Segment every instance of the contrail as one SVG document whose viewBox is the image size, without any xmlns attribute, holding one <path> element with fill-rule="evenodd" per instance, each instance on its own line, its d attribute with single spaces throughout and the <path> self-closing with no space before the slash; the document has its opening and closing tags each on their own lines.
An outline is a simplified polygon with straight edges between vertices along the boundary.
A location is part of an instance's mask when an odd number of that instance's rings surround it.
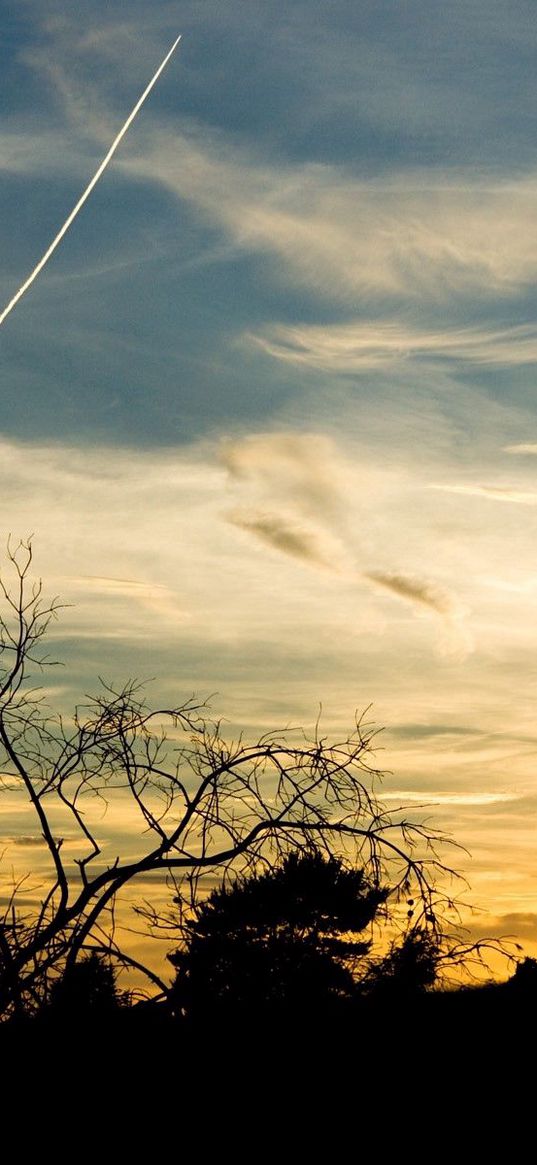
<svg viewBox="0 0 537 1165">
<path fill-rule="evenodd" d="M 182 36 L 178 36 L 174 43 L 134 107 L 91 180 L 56 236 L 32 272 L 8 304 L 0 315 L 0 326 L 4 321 L 32 284 L 46 264 L 65 235 L 105 170 L 140 109 L 154 86 L 180 41 Z"/>
</svg>

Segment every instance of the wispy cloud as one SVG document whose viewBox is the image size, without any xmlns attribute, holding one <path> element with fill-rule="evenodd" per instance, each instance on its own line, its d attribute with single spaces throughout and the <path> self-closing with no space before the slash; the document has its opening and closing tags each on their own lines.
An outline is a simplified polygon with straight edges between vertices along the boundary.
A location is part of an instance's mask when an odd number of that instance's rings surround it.
<svg viewBox="0 0 537 1165">
<path fill-rule="evenodd" d="M 537 455 L 537 443 L 522 443 L 520 444 L 506 445 L 502 451 L 514 455 Z"/>
<path fill-rule="evenodd" d="M 87 595 L 91 595 L 100 598 L 138 603 L 151 612 L 165 619 L 172 619 L 177 622 L 188 618 L 188 613 L 182 608 L 177 596 L 171 588 L 157 583 L 138 580 L 87 575 L 69 580 L 70 585 L 74 585 Z"/>
<path fill-rule="evenodd" d="M 314 433 L 285 431 L 281 432 L 255 433 L 239 439 L 222 441 L 220 448 L 220 460 L 236 483 L 245 483 L 249 490 L 269 498 L 273 503 L 276 498 L 287 502 L 292 498 L 293 506 L 309 516 L 333 516 L 337 511 L 341 513 L 345 480 L 345 461 L 330 437 Z"/>
<path fill-rule="evenodd" d="M 439 491 L 467 496 L 481 497 L 488 500 L 505 502 L 531 506 L 537 505 L 537 491 L 523 490 L 517 487 L 493 486 L 468 484 L 452 485 L 431 483 L 429 488 Z"/>
<path fill-rule="evenodd" d="M 514 292 L 537 278 L 537 228 L 535 222 L 535 175 L 514 181 L 485 183 L 471 172 L 391 175 L 387 180 L 363 181 L 339 168 L 316 164 L 266 167 L 253 153 L 238 149 L 226 138 L 190 127 L 188 134 L 155 129 L 145 137 L 144 150 L 121 161 L 124 172 L 161 183 L 226 231 L 241 249 L 273 253 L 290 276 L 325 296 L 347 297 L 350 291 L 418 296 L 443 300 L 453 291 L 466 292 L 480 288 L 485 295 Z"/>
<path fill-rule="evenodd" d="M 335 539 L 331 539 L 325 532 L 298 523 L 296 519 L 277 513 L 271 513 L 258 510 L 245 511 L 237 510 L 227 514 L 227 520 L 232 524 L 251 533 L 273 548 L 284 553 L 329 570 L 337 570 L 341 554 L 341 546 Z"/>
<path fill-rule="evenodd" d="M 239 439 L 222 441 L 220 448 L 220 460 L 229 473 L 233 490 L 244 502 L 226 515 L 228 522 L 249 532 L 274 549 L 315 566 L 335 571 L 352 570 L 353 561 L 338 533 L 338 526 L 344 525 L 344 503 L 345 462 L 332 440 L 320 434 L 286 431 L 250 434 Z"/>
<path fill-rule="evenodd" d="M 160 183 L 224 231 L 239 249 L 273 254 L 278 260 L 278 279 L 283 272 L 325 296 L 346 300 L 350 291 L 432 297 L 444 301 L 453 292 L 480 289 L 487 297 L 500 291 L 509 294 L 537 277 L 537 229 L 535 221 L 535 173 L 492 181 L 463 166 L 390 172 L 387 176 L 364 181 L 350 168 L 318 162 L 269 163 L 252 146 L 239 146 L 235 138 L 183 117 L 175 108 L 172 129 L 151 109 L 119 162 L 125 176 Z M 116 118 L 109 106 L 118 101 L 118 70 L 110 66 L 121 60 L 121 76 L 135 87 L 163 36 L 162 19 L 137 15 L 133 21 L 94 21 L 94 27 L 82 32 L 77 25 L 55 23 L 56 56 L 52 61 L 48 44 L 36 44 L 25 53 L 26 64 L 45 72 L 63 104 L 67 121 L 102 143 Z M 21 140 L 13 145 L 14 152 L 34 164 Z M 359 72 L 371 68 L 370 47 Z M 337 57 L 340 64 L 345 46 L 338 42 Z M 322 99 L 325 106 L 331 95 L 324 87 Z M 423 114 L 424 101 L 411 104 Z M 377 94 L 376 115 L 382 101 Z"/>
<path fill-rule="evenodd" d="M 530 326 L 517 326 L 500 330 L 492 328 L 451 328 L 431 330 L 418 330 L 399 322 L 359 322 L 319 326 L 274 326 L 256 334 L 249 334 L 245 338 L 273 357 L 290 364 L 302 365 L 316 369 L 347 373 L 372 370 L 398 365 L 408 358 L 424 361 L 443 360 L 462 361 L 477 365 L 502 366 L 533 364 L 537 361 L 537 330 Z"/>
<path fill-rule="evenodd" d="M 395 570 L 363 570 L 363 560 L 373 552 L 347 537 L 348 513 L 343 501 L 346 482 L 348 497 L 360 497 L 368 512 L 368 525 L 372 520 L 371 506 L 382 506 L 379 494 L 369 487 L 367 472 L 360 467 L 352 472 L 332 441 L 314 434 L 278 433 L 260 433 L 225 444 L 222 450 L 222 459 L 239 490 L 250 498 L 250 504 L 236 509 L 226 515 L 227 520 L 280 553 L 302 561 L 309 566 L 335 571 L 344 583 L 362 591 L 365 583 L 419 609 L 426 609 L 441 619 L 442 651 L 464 653 L 470 649 L 470 639 L 461 626 L 467 611 L 451 592 L 433 582 Z"/>
<path fill-rule="evenodd" d="M 466 618 L 469 613 L 467 608 L 454 593 L 432 581 L 419 577 L 384 571 L 367 571 L 362 577 L 376 588 L 386 591 L 393 597 L 411 604 L 415 610 L 427 610 L 440 618 L 439 650 L 442 655 L 464 659 L 474 650 L 474 639 L 466 624 Z"/>
<path fill-rule="evenodd" d="M 446 591 L 435 584 L 416 578 L 400 574 L 372 571 L 364 574 L 364 578 L 395 595 L 412 603 L 425 606 L 441 615 L 448 616 L 458 615 L 460 611 L 453 597 Z"/>
<path fill-rule="evenodd" d="M 23 131 L 11 130 L 0 133 L 0 173 L 31 176 L 57 174 L 59 169 L 65 174 L 68 168 L 78 176 L 80 169 L 80 144 L 74 135 L 61 136 L 52 132 L 33 133 L 27 129 Z"/>
<path fill-rule="evenodd" d="M 483 806 L 514 802 L 520 799 L 516 793 L 502 792 L 478 792 L 460 793 L 448 790 L 441 791 L 433 790 L 425 792 L 402 790 L 391 790 L 382 794 L 384 800 L 388 802 L 396 802 L 400 804 L 409 803 L 417 803 L 423 805 L 432 805 L 437 804 L 459 806 Z"/>
<path fill-rule="evenodd" d="M 25 849 L 30 848 L 39 848 L 46 847 L 48 844 L 43 836 L 38 834 L 16 834 L 11 836 L 4 836 L 0 837 L 0 843 L 8 844 L 16 847 Z M 64 836 L 62 839 L 62 846 L 80 845 L 80 839 L 74 836 L 70 837 Z"/>
<path fill-rule="evenodd" d="M 43 836 L 37 835 L 17 835 L 10 837 L 5 837 L 1 839 L 4 842 L 23 848 L 41 847 L 47 844 Z"/>
</svg>

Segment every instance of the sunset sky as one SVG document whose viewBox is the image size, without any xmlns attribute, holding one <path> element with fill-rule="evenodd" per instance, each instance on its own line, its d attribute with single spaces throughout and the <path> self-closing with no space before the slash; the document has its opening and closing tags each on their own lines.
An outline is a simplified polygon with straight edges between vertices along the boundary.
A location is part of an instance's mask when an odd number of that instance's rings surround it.
<svg viewBox="0 0 537 1165">
<path fill-rule="evenodd" d="M 0 310 L 30 272 L 76 201 L 141 92 L 179 32 L 183 39 L 108 170 L 52 260 L 0 329 L 0 459 L 1 539 L 33 533 L 37 573 L 67 604 L 48 646 L 66 666 L 51 678 L 56 704 L 65 709 L 97 685 L 97 676 L 152 678 L 151 699 L 179 702 L 193 691 L 212 696 L 213 709 L 249 736 L 286 723 L 312 725 L 321 701 L 326 734 L 345 732 L 358 709 L 384 728 L 376 757 L 388 801 L 430 802 L 430 821 L 451 832 L 473 855 L 451 858 L 471 879 L 470 899 L 484 910 L 475 925 L 537 944 L 537 323 L 537 20 L 532 0 L 450 0 L 361 0 L 200 0 L 190 3 L 19 0 L 4 4 L 0 78 Z M 0 833 L 25 863 L 33 825 L 10 801 L 0 809 Z"/>
</svg>

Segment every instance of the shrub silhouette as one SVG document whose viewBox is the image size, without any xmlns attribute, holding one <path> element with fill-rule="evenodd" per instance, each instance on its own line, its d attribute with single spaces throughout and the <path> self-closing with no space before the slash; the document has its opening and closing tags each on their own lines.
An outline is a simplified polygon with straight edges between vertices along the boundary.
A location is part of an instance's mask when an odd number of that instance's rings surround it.
<svg viewBox="0 0 537 1165">
<path fill-rule="evenodd" d="M 537 995 L 537 959 L 530 957 L 524 957 L 518 964 L 510 982 L 511 989 L 524 994 L 528 993 Z"/>
<path fill-rule="evenodd" d="M 437 979 L 442 953 L 442 944 L 436 933 L 418 927 L 408 931 L 400 941 L 392 943 L 387 954 L 370 966 L 363 985 L 368 994 L 385 997 L 416 996 L 432 986 Z"/>
<path fill-rule="evenodd" d="M 67 967 L 63 975 L 53 983 L 50 994 L 50 1006 L 53 1012 L 62 1015 L 82 1016 L 90 1014 L 96 1016 L 109 1015 L 118 1009 L 120 1001 L 116 985 L 116 977 L 114 969 L 108 960 L 93 952 Z"/>
</svg>

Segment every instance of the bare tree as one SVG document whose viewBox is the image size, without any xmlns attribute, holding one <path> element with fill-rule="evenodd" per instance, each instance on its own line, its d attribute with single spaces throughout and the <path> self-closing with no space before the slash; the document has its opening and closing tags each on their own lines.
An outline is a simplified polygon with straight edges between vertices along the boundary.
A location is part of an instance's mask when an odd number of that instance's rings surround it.
<svg viewBox="0 0 537 1165">
<path fill-rule="evenodd" d="M 253 743 L 241 739 L 226 743 L 219 722 L 212 721 L 205 705 L 191 698 L 177 706 L 150 710 L 139 683 L 130 682 L 120 689 L 102 683 L 100 693 L 75 709 L 70 719 L 49 712 L 39 689 L 31 686 L 31 673 L 50 664 L 41 643 L 58 609 L 57 601 L 44 601 L 41 583 L 31 583 L 32 551 L 30 542 L 21 542 L 7 552 L 11 582 L 0 580 L 5 609 L 0 618 L 0 766 L 2 786 L 25 795 L 48 853 L 50 875 L 35 909 L 23 906 L 25 886 L 18 884 L 2 891 L 3 913 L 0 917 L 0 1015 L 40 1008 L 56 977 L 67 972 L 84 951 L 106 952 L 124 965 L 140 966 L 114 931 L 114 906 L 122 889 L 146 875 L 173 879 L 175 897 L 184 903 L 196 896 L 199 878 L 211 873 L 225 879 L 261 870 L 291 851 L 338 856 L 350 866 L 360 866 L 371 884 L 390 888 L 386 908 L 411 899 L 413 922 L 439 933 L 448 896 L 439 888 L 449 871 L 437 849 L 446 839 L 419 821 L 408 820 L 403 809 L 388 813 L 376 794 L 378 771 L 370 765 L 374 730 L 359 718 L 350 736 L 339 742 L 326 741 L 317 725 L 310 738 L 300 730 L 266 734 Z M 133 858 L 119 852 L 108 861 L 86 813 L 89 798 L 127 798 L 140 815 L 139 853 Z M 54 824 L 58 807 L 69 822 L 70 847 L 77 845 L 76 857 L 68 857 Z M 167 986 L 150 970 L 146 972 L 162 992 Z"/>
</svg>

